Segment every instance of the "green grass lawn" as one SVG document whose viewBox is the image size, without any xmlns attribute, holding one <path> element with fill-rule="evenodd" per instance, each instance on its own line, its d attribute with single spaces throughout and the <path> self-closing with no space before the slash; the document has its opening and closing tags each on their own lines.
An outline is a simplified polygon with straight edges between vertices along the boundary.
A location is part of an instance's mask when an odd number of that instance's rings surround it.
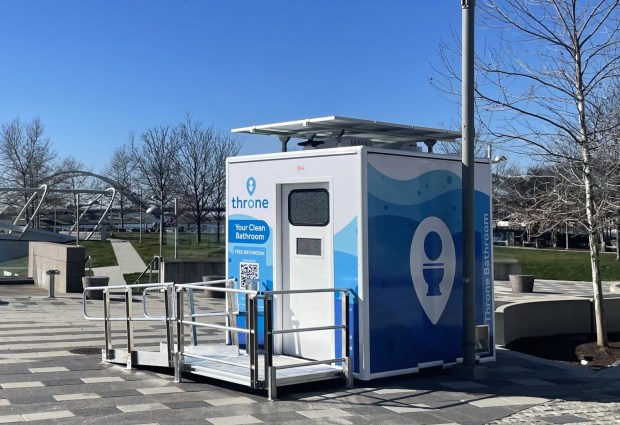
<svg viewBox="0 0 620 425">
<path fill-rule="evenodd" d="M 494 259 L 515 259 L 521 263 L 523 274 L 533 274 L 536 278 L 547 279 L 583 281 L 591 281 L 591 271 L 588 251 L 581 251 L 545 248 L 546 249 L 528 249 L 517 247 L 508 247 L 494 246 Z M 224 236 L 219 243 L 215 241 L 215 236 L 210 234 L 203 235 L 203 240 L 199 245 L 196 241 L 196 234 L 180 233 L 177 247 L 179 259 L 192 259 L 223 258 L 225 253 Z M 139 243 L 139 233 L 131 232 L 116 232 L 114 237 L 130 241 L 139 254 L 147 264 L 159 253 L 159 238 L 157 233 L 142 233 L 142 243 Z M 101 267 L 118 265 L 112 248 L 110 242 L 90 241 L 81 241 L 93 261 L 93 267 Z M 620 281 L 620 261 L 615 261 L 615 253 L 601 253 L 601 268 L 603 281 Z M 164 258 L 174 258 L 174 233 L 165 233 Z M 133 283 L 138 275 L 125 277 L 129 283 Z M 148 276 L 143 279 L 143 283 L 148 283 Z"/>
<path fill-rule="evenodd" d="M 108 241 L 80 241 L 80 245 L 85 247 L 86 251 L 86 256 L 91 256 L 92 260 L 92 267 L 105 267 L 118 265 L 117 260 L 110 242 Z"/>
<path fill-rule="evenodd" d="M 180 259 L 191 259 L 224 258 L 225 252 L 224 234 L 218 244 L 215 239 L 215 235 L 209 234 L 203 234 L 201 244 L 196 243 L 196 234 L 190 233 L 179 233 L 177 244 L 177 257 Z M 140 235 L 136 232 L 115 232 L 114 237 L 120 239 L 128 240 L 133 246 L 147 265 L 152 260 L 154 256 L 159 255 L 159 233 L 142 233 L 142 243 L 139 242 Z M 174 258 L 174 233 L 165 231 L 164 236 L 163 254 L 164 258 Z"/>
<path fill-rule="evenodd" d="M 579 251 L 547 248 L 543 249 L 526 249 L 518 247 L 506 247 L 494 246 L 494 259 L 516 259 L 522 266 L 522 273 L 531 274 L 540 279 L 548 279 L 582 281 L 592 281 L 589 251 Z M 615 253 L 600 253 L 602 279 L 606 281 L 620 281 L 620 261 L 615 261 Z"/>
<path fill-rule="evenodd" d="M 158 272 L 154 272 L 150 276 L 149 273 L 144 274 L 139 281 L 137 281 L 141 274 L 142 273 L 136 273 L 124 274 L 123 276 L 125 280 L 126 284 L 133 284 L 137 283 L 144 284 L 155 283 L 159 282 L 159 276 Z"/>
</svg>

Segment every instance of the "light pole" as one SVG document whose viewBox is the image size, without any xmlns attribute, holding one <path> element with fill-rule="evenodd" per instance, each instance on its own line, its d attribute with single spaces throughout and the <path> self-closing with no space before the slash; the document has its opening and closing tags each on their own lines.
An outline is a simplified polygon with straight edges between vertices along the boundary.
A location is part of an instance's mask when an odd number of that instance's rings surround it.
<svg viewBox="0 0 620 425">
<path fill-rule="evenodd" d="M 164 210 L 164 206 L 163 191 L 160 191 L 160 199 L 159 197 L 160 205 L 160 218 L 159 223 L 160 221 L 159 232 L 159 245 L 160 249 L 159 256 L 163 258 L 163 229 L 164 221 L 163 223 Z"/>
<path fill-rule="evenodd" d="M 463 364 L 465 368 L 473 370 L 475 366 L 475 256 L 474 179 L 474 139 L 475 135 L 474 122 L 474 18 L 475 0 L 461 0 L 462 6 L 462 186 L 463 259 Z"/>
<path fill-rule="evenodd" d="M 174 201 L 174 211 L 175 229 L 174 252 L 174 258 L 177 259 L 178 257 L 178 220 L 177 203 L 177 199 L 175 196 Z"/>
<path fill-rule="evenodd" d="M 159 201 L 159 206 L 152 205 L 146 210 L 147 214 L 153 213 L 155 214 L 159 214 L 159 256 L 163 258 L 163 245 L 164 211 L 163 190 L 159 199 L 156 196 L 152 196 L 151 199 Z M 174 250 L 174 258 L 177 259 L 177 236 L 178 232 L 177 215 L 177 198 L 174 198 L 175 231 Z"/>
<path fill-rule="evenodd" d="M 76 231 L 77 229 L 76 238 L 76 246 L 79 246 L 79 242 L 80 222 L 80 194 L 76 193 L 75 203 L 76 205 Z"/>
<path fill-rule="evenodd" d="M 142 243 L 142 189 L 140 186 L 139 201 L 139 243 Z"/>
<path fill-rule="evenodd" d="M 163 242 L 163 228 L 162 230 L 163 224 L 163 210 L 159 207 L 155 205 L 151 205 L 146 211 L 147 214 L 159 214 L 159 257 L 163 257 L 163 248 L 162 250 Z"/>
</svg>

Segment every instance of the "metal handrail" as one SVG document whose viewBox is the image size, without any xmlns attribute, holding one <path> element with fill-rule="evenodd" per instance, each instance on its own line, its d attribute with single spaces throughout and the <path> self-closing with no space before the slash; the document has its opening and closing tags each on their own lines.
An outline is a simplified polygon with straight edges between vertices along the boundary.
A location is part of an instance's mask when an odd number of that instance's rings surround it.
<svg viewBox="0 0 620 425">
<path fill-rule="evenodd" d="M 341 288 L 296 290 L 264 291 L 250 289 L 222 288 L 213 287 L 217 284 L 234 282 L 234 279 L 223 279 L 218 281 L 175 284 L 170 282 L 128 285 L 101 286 L 86 288 L 83 295 L 83 306 L 85 320 L 105 320 L 105 359 L 111 360 L 118 359 L 118 353 L 113 349 L 111 322 L 126 321 L 127 356 L 126 361 L 128 369 L 138 358 L 138 352 L 134 349 L 133 322 L 148 321 L 165 321 L 168 352 L 168 366 L 174 368 L 175 382 L 180 382 L 185 358 L 195 358 L 217 363 L 232 365 L 249 369 L 250 375 L 249 385 L 254 389 L 267 388 L 270 400 L 275 399 L 277 390 L 277 371 L 314 365 L 331 364 L 341 369 L 347 380 L 347 385 L 352 386 L 353 378 L 349 350 L 349 302 L 350 290 Z M 330 293 L 342 295 L 340 299 L 342 312 L 340 324 L 302 328 L 274 329 L 273 318 L 273 302 L 278 297 L 311 293 Z M 275 366 L 273 360 L 274 335 L 322 331 L 327 330 L 341 331 L 336 336 L 342 339 L 342 352 L 336 351 L 333 359 L 313 360 L 300 359 L 299 363 Z M 194 345 L 198 344 L 195 338 L 196 329 L 201 328 L 214 329 L 227 332 L 227 337 L 232 336 L 236 340 L 239 334 L 245 335 L 245 348 L 250 361 L 248 366 L 212 356 L 208 353 L 194 353 L 184 345 L 186 327 L 191 328 L 194 336 Z M 196 313 L 193 305 L 193 294 L 195 290 L 225 292 L 227 296 L 226 311 L 218 312 Z M 103 291 L 104 317 L 90 316 L 87 307 L 87 295 L 95 291 Z M 154 291 L 164 291 L 165 316 L 150 315 L 148 308 L 148 295 Z M 259 304 L 262 300 L 264 304 L 264 343 L 264 379 L 259 376 Z M 238 327 L 233 317 L 235 309 L 228 301 L 236 300 L 239 295 L 244 295 L 246 303 L 246 327 Z M 111 294 L 124 294 L 125 306 L 125 313 L 118 313 L 116 317 L 111 317 Z M 137 318 L 132 315 L 133 293 L 142 288 L 143 316 Z M 229 316 L 225 324 L 198 322 L 196 317 L 220 317 Z M 184 313 L 187 304 L 191 304 L 189 314 Z M 173 324 L 176 324 L 176 342 L 174 336 Z M 184 293 L 188 294 L 187 301 L 184 301 Z M 123 353 L 120 358 L 125 359 Z"/>
<path fill-rule="evenodd" d="M 149 263 L 146 268 L 139 276 L 134 282 L 133 285 L 135 285 L 139 283 L 142 278 L 147 272 L 151 272 L 150 277 L 152 273 L 153 264 L 158 261 L 158 265 L 160 272 L 161 270 L 161 265 L 162 261 L 161 261 L 163 257 L 158 256 L 154 256 L 152 260 Z M 149 281 L 150 283 L 150 279 L 149 277 Z"/>
<path fill-rule="evenodd" d="M 264 299 L 264 310 L 265 314 L 264 323 L 265 340 L 264 345 L 265 354 L 264 359 L 265 380 L 269 400 L 275 400 L 277 392 L 277 370 L 288 369 L 324 364 L 342 363 L 342 371 L 346 378 L 348 388 L 353 386 L 352 366 L 349 354 L 349 289 L 331 288 L 327 289 L 290 290 L 268 291 L 263 292 L 260 297 Z M 281 329 L 277 330 L 273 328 L 272 307 L 274 295 L 293 295 L 313 293 L 338 293 L 342 293 L 341 306 L 342 310 L 342 324 L 336 325 L 291 329 Z M 343 330 L 342 339 L 342 347 L 344 351 L 344 356 L 332 359 L 318 360 L 302 360 L 296 364 L 274 366 L 273 358 L 274 335 L 309 332 L 324 330 L 339 330 Z"/>
<path fill-rule="evenodd" d="M 165 317 L 159 316 L 151 317 L 147 311 L 147 307 L 148 293 L 155 291 L 155 290 L 159 292 L 167 290 L 170 287 L 175 285 L 172 281 L 167 283 L 151 284 L 135 284 L 131 287 L 144 287 L 142 295 L 143 301 L 142 300 L 144 316 L 147 318 L 151 318 L 161 320 L 165 320 L 169 317 L 163 316 Z M 142 286 L 144 285 L 149 285 L 147 287 Z"/>
<path fill-rule="evenodd" d="M 95 321 L 108 320 L 112 321 L 119 320 L 127 320 L 127 317 L 119 318 L 93 317 L 88 315 L 87 308 L 87 295 L 89 292 L 102 291 L 105 298 L 106 294 L 119 293 L 126 293 L 128 289 L 133 293 L 133 288 L 151 288 L 155 289 L 166 288 L 175 284 L 173 283 L 156 283 L 154 284 L 146 284 L 124 285 L 103 286 L 91 287 L 85 288 L 83 294 L 83 312 L 85 320 L 91 320 Z M 162 320 L 162 318 L 151 318 L 154 320 Z M 145 312 L 145 318 L 151 319 Z M 134 318 L 131 320 L 135 320 L 138 318 Z"/>
<path fill-rule="evenodd" d="M 175 312 L 170 308 L 171 298 L 175 293 L 169 290 L 174 287 L 174 283 L 157 283 L 153 284 L 120 285 L 92 287 L 84 289 L 83 298 L 83 309 L 85 320 L 104 320 L 104 326 L 105 343 L 104 354 L 104 359 L 110 360 L 115 358 L 115 351 L 113 347 L 111 322 L 125 321 L 126 325 L 126 332 L 127 354 L 126 361 L 128 369 L 131 369 L 133 364 L 137 358 L 137 354 L 134 343 L 134 331 L 133 322 L 158 321 L 162 321 L 166 323 L 166 342 L 168 347 L 167 360 L 169 367 L 174 367 L 173 363 L 172 348 L 174 340 L 171 323 L 175 318 Z M 144 312 L 144 317 L 134 317 L 132 307 L 134 290 L 143 289 L 143 300 L 146 299 L 144 292 L 149 292 L 156 289 L 164 289 L 164 300 L 165 316 L 153 317 L 149 316 L 145 308 Z M 87 295 L 94 291 L 102 291 L 103 295 L 103 301 L 104 317 L 97 317 L 89 316 L 87 309 Z M 125 312 L 124 316 L 116 317 L 112 317 L 110 305 L 110 295 L 114 293 L 119 293 L 124 294 L 125 308 Z"/>
<path fill-rule="evenodd" d="M 258 359 L 258 351 L 256 347 L 258 339 L 257 327 L 252 325 L 258 321 L 251 318 L 257 315 L 255 301 L 258 291 L 252 290 L 244 290 L 232 288 L 216 288 L 211 285 L 224 282 L 234 282 L 236 279 L 224 279 L 217 281 L 182 284 L 175 285 L 177 313 L 177 349 L 175 355 L 175 381 L 180 383 L 184 357 L 196 358 L 217 363 L 234 365 L 249 368 L 246 366 L 230 362 L 207 355 L 201 355 L 185 351 L 184 340 L 184 332 L 185 326 L 190 326 L 194 332 L 199 327 L 228 331 L 234 335 L 241 334 L 247 335 L 247 342 L 246 346 L 250 355 L 250 363 L 249 367 L 251 374 L 250 379 L 252 388 L 259 388 L 257 367 Z M 216 324 L 212 323 L 197 322 L 195 318 L 222 315 L 218 313 L 197 314 L 192 310 L 188 316 L 184 312 L 183 292 L 187 292 L 190 296 L 194 290 L 225 292 L 227 295 L 246 294 L 246 306 L 252 312 L 248 316 L 248 328 L 242 328 L 234 326 Z M 223 312 L 228 316 L 230 312 Z"/>
<path fill-rule="evenodd" d="M 177 284 L 175 288 L 182 289 L 191 289 L 206 290 L 222 292 L 240 293 L 245 294 L 250 294 L 255 295 L 260 292 L 256 290 L 247 290 L 231 288 L 206 288 L 204 287 L 216 283 L 220 283 L 230 281 L 234 281 L 234 279 L 228 279 L 226 280 L 219 281 L 201 282 L 185 284 Z"/>
</svg>

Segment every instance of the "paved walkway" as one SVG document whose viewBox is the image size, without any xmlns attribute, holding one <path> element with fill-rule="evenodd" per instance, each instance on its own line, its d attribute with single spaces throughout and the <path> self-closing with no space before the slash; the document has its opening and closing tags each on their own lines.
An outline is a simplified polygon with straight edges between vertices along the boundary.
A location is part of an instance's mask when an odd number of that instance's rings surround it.
<svg viewBox="0 0 620 425">
<path fill-rule="evenodd" d="M 534 293 L 513 293 L 509 281 L 495 281 L 494 290 L 496 305 L 508 302 L 534 300 L 549 297 L 582 297 L 593 298 L 593 288 L 591 282 L 561 281 L 555 280 L 535 279 L 534 288 Z M 602 287 L 604 296 L 620 296 L 620 294 L 612 294 L 610 285 L 619 282 L 603 282 Z"/>
<path fill-rule="evenodd" d="M 339 382 L 287 387 L 279 391 L 280 401 L 268 402 L 264 394 L 233 385 L 221 385 L 215 381 L 197 378 L 175 385 L 171 375 L 160 370 L 126 370 L 122 367 L 102 363 L 100 354 L 83 354 L 103 347 L 102 323 L 83 320 L 81 296 L 68 295 L 48 300 L 45 290 L 33 286 L 0 285 L 0 423 L 35 421 L 42 424 L 199 424 L 227 425 L 259 423 L 316 424 L 545 424 L 577 423 L 600 424 L 620 423 L 620 368 L 594 372 L 503 350 L 498 351 L 496 363 L 486 365 L 489 377 L 474 382 L 462 379 L 451 370 L 427 370 L 415 375 L 365 382 L 356 382 L 356 387 L 348 390 Z M 135 333 L 139 344 L 152 345 L 161 341 L 161 329 L 152 322 L 141 322 Z M 92 301 L 91 307 L 96 307 L 102 302 Z"/>
<path fill-rule="evenodd" d="M 125 284 L 124 276 L 122 275 L 132 273 L 140 273 L 145 271 L 146 265 L 129 241 L 118 239 L 109 239 L 115 254 L 119 266 L 114 266 L 93 268 L 94 275 L 106 276 L 110 276 L 110 285 Z"/>
</svg>

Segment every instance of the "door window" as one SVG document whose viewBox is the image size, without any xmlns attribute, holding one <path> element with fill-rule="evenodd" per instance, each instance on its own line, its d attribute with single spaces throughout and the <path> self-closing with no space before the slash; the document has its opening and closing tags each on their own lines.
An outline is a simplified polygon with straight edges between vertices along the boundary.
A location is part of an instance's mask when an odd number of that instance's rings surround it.
<svg viewBox="0 0 620 425">
<path fill-rule="evenodd" d="M 288 198 L 288 215 L 289 223 L 294 226 L 317 226 L 321 227 L 329 224 L 329 194 L 327 190 L 323 189 L 297 189 L 290 192 Z"/>
</svg>

